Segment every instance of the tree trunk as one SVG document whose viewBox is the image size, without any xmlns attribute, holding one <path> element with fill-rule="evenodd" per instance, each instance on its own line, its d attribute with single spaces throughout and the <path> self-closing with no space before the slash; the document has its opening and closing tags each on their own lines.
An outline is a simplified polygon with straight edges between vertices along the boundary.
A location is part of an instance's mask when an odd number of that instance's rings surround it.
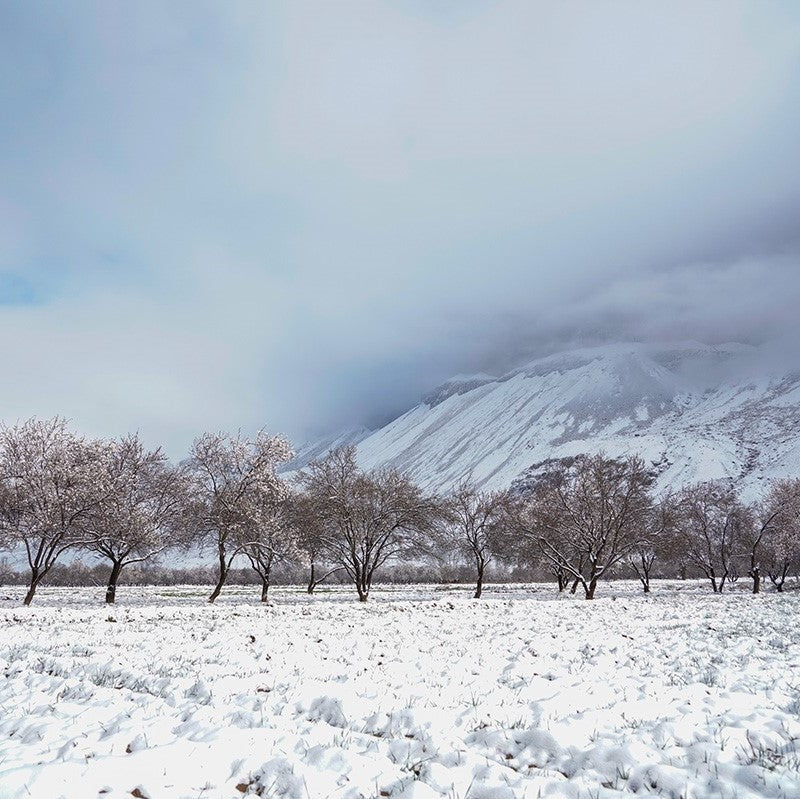
<svg viewBox="0 0 800 799">
<path fill-rule="evenodd" d="M 483 583 L 484 573 L 484 569 L 483 565 L 478 565 L 477 579 L 476 588 L 474 595 L 474 599 L 479 599 L 482 594 Z"/>
<path fill-rule="evenodd" d="M 721 589 L 718 586 L 715 576 L 713 574 L 708 576 L 712 586 L 712 591 L 715 593 L 720 593 Z"/>
<path fill-rule="evenodd" d="M 226 574 L 222 574 L 219 578 L 210 596 L 209 597 L 208 602 L 213 604 L 220 594 L 226 578 Z"/>
<path fill-rule="evenodd" d="M 789 568 L 788 564 L 786 564 L 781 571 L 777 572 L 768 571 L 768 573 L 770 580 L 776 588 L 778 592 L 783 592 L 783 587 Z"/>
<path fill-rule="evenodd" d="M 25 606 L 29 606 L 31 604 L 35 594 L 37 586 L 37 583 L 32 581 L 24 598 L 23 603 Z"/>
<path fill-rule="evenodd" d="M 563 572 L 559 570 L 556 574 L 558 586 L 559 593 L 563 592 L 566 588 L 569 582 L 567 576 Z"/>
<path fill-rule="evenodd" d="M 580 578 L 575 578 L 572 584 L 571 588 L 570 593 L 574 595 L 576 592 L 577 588 L 580 583 Z"/>
<path fill-rule="evenodd" d="M 588 584 L 584 586 L 586 595 L 585 598 L 588 600 L 593 600 L 597 583 L 597 578 L 592 578 Z"/>
<path fill-rule="evenodd" d="M 122 567 L 122 562 L 120 561 L 113 560 L 105 597 L 106 604 L 114 604 L 117 584 Z"/>
<path fill-rule="evenodd" d="M 228 569 L 228 565 L 225 558 L 224 551 L 220 548 L 219 557 L 219 575 L 218 580 L 208 600 L 209 603 L 214 603 L 220 594 L 227 577 Z"/>
<path fill-rule="evenodd" d="M 261 602 L 264 603 L 268 602 L 269 578 L 262 576 Z"/>
<path fill-rule="evenodd" d="M 655 559 L 655 555 L 649 555 L 643 552 L 639 552 L 639 566 L 634 560 L 631 565 L 634 571 L 643 587 L 643 591 L 646 595 L 650 593 L 650 575 Z"/>
<path fill-rule="evenodd" d="M 41 572 L 36 566 L 31 571 L 31 579 L 28 590 L 24 598 L 23 603 L 25 606 L 29 606 L 32 602 L 39 583 L 44 576 L 45 572 Z"/>
<path fill-rule="evenodd" d="M 761 580 L 760 569 L 757 567 L 752 570 L 753 587 L 752 592 L 756 594 L 760 593 Z"/>
<path fill-rule="evenodd" d="M 307 589 L 307 594 L 313 594 L 314 590 L 316 586 L 315 577 L 315 563 L 312 557 L 310 564 L 310 574 Z"/>
<path fill-rule="evenodd" d="M 356 586 L 358 597 L 360 602 L 365 602 L 368 600 L 369 592 L 369 586 L 365 583 L 360 580 L 356 582 Z"/>
</svg>

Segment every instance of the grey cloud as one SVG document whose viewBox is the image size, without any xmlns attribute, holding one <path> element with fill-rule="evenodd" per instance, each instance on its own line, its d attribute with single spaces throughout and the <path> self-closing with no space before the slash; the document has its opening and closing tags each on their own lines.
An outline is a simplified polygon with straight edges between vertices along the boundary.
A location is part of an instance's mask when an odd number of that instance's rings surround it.
<svg viewBox="0 0 800 799">
<path fill-rule="evenodd" d="M 118 433 L 135 426 L 177 455 L 204 428 L 270 426 L 298 437 L 335 425 L 385 420 L 452 373 L 503 370 L 517 360 L 569 345 L 617 338 L 792 341 L 800 286 L 800 174 L 800 13 L 792 3 L 457 3 L 103 4 L 41 9 L 30 3 L 4 5 L 0 140 L 0 286 L 30 286 L 29 302 L 0 306 L 0 333 L 7 342 L 0 417 L 63 412 L 91 432 Z"/>
</svg>

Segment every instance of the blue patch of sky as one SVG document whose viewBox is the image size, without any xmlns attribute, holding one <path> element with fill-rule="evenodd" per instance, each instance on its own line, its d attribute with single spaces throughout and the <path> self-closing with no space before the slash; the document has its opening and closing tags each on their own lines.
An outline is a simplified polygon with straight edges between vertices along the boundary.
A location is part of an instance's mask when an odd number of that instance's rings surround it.
<svg viewBox="0 0 800 799">
<path fill-rule="evenodd" d="M 41 295 L 34 283 L 18 273 L 6 272 L 8 273 L 0 273 L 0 306 L 27 306 L 35 304 L 41 300 Z"/>
</svg>

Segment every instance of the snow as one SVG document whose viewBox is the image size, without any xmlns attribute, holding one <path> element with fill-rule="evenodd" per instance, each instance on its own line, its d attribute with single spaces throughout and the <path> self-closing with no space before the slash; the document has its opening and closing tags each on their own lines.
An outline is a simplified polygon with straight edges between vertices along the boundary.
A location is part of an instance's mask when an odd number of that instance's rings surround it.
<svg viewBox="0 0 800 799">
<path fill-rule="evenodd" d="M 658 583 L 651 598 L 640 594 L 632 583 L 605 584 L 594 603 L 555 595 L 552 586 L 490 586 L 485 600 L 471 601 L 467 587 L 399 587 L 377 590 L 368 604 L 354 603 L 350 591 L 335 588 L 312 598 L 295 588 L 276 588 L 274 605 L 260 606 L 252 588 L 231 588 L 214 607 L 204 603 L 206 588 L 122 589 L 118 607 L 104 607 L 96 591 L 45 588 L 32 608 L 19 608 L 20 590 L 0 588 L 0 795 L 1 799 L 156 798 L 265 796 L 297 799 L 373 797 L 503 799 L 507 797 L 683 797 L 690 799 L 800 796 L 800 636 L 797 623 L 800 593 L 714 596 L 703 583 Z"/>
<path fill-rule="evenodd" d="M 279 473 L 289 473 L 301 469 L 313 460 L 324 457 L 330 450 L 351 444 L 356 444 L 373 432 L 368 428 L 362 425 L 335 432 L 312 441 L 305 444 L 298 449 L 291 461 L 285 464 L 279 469 Z"/>
<path fill-rule="evenodd" d="M 580 349 L 539 359 L 496 378 L 486 375 L 460 375 L 431 392 L 419 404 L 379 430 L 345 439 L 357 444 L 358 463 L 364 468 L 393 467 L 403 470 L 428 490 L 447 491 L 467 475 L 482 488 L 505 488 L 549 459 L 602 452 L 610 456 L 637 454 L 660 466 L 657 487 L 677 487 L 700 480 L 730 480 L 738 485 L 746 502 L 758 498 L 767 479 L 800 474 L 800 372 L 752 375 L 760 360 L 754 349 L 732 343 L 715 346 L 686 342 L 662 345 L 632 343 Z M 319 457 L 327 451 L 323 441 L 311 447 Z M 289 466 L 294 469 L 304 466 L 302 458 Z"/>
</svg>

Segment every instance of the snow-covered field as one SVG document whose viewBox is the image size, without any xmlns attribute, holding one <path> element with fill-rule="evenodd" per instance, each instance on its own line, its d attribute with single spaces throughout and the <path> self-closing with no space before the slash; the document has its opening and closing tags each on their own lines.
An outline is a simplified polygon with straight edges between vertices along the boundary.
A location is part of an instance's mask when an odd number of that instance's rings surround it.
<svg viewBox="0 0 800 799">
<path fill-rule="evenodd" d="M 204 604 L 207 588 L 121 589 L 117 608 L 101 606 L 101 591 L 45 589 L 30 609 L 19 608 L 21 589 L 0 589 L 0 797 L 202 799 L 254 796 L 300 799 L 374 797 L 473 799 L 550 796 L 600 799 L 630 793 L 642 797 L 800 797 L 800 593 L 713 596 L 703 584 L 658 584 L 651 599 L 638 594 L 632 584 L 604 585 L 596 602 L 554 596 L 552 586 L 492 589 L 482 601 L 470 601 L 468 590 L 400 589 L 380 591 L 364 606 L 340 588 L 309 599 L 298 589 L 276 589 L 272 606 L 254 603 L 256 588 L 232 588 L 216 607 Z"/>
</svg>

